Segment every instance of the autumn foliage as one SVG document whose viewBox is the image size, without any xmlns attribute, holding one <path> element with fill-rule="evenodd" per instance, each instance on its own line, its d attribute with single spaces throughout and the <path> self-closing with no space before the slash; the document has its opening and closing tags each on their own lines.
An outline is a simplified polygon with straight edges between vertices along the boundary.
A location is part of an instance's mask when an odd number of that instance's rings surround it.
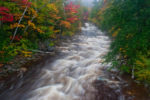
<svg viewBox="0 0 150 100">
<path fill-rule="evenodd" d="M 17 55 L 27 55 L 23 53 L 30 52 L 32 52 L 28 50 L 35 49 L 39 49 L 41 48 L 39 44 L 42 43 L 48 48 L 51 48 L 51 46 L 54 46 L 57 40 L 61 36 L 68 35 L 70 36 L 74 34 L 80 28 L 79 24 L 82 24 L 80 23 L 80 19 L 79 15 L 82 13 L 78 10 L 80 9 L 80 5 L 75 2 L 71 2 L 67 0 L 52 0 L 54 1 L 48 0 L 1 0 L 0 3 L 0 35 L 0 52 L 1 50 L 0 57 L 0 64 L 5 63 L 9 61 L 14 57 Z M 27 52 L 22 52 L 22 51 L 26 51 Z M 46 44 L 43 43 L 48 43 Z"/>
<path fill-rule="evenodd" d="M 10 10 L 8 8 L 4 7 L 0 7 L 0 14 L 2 17 L 1 16 L 0 21 L 7 22 L 12 22 L 13 20 L 13 16 L 14 15 L 10 14 Z"/>
<path fill-rule="evenodd" d="M 76 15 L 78 12 L 78 8 L 81 6 L 77 5 L 76 5 L 71 2 L 65 6 L 65 9 L 68 15 L 67 21 L 70 21 L 68 22 L 73 23 L 78 20 L 78 17 Z"/>
<path fill-rule="evenodd" d="M 112 40 L 110 51 L 106 57 L 106 62 L 111 62 L 113 66 L 113 67 L 117 67 L 122 72 L 130 74 L 135 79 L 144 83 L 149 83 L 150 85 L 150 30 L 150 17 L 148 17 L 150 13 L 150 4 L 149 0 L 143 0 L 145 1 L 139 0 L 101 0 L 97 2 L 96 1 L 94 7 L 92 10 L 92 21 L 98 25 L 102 30 L 107 32 L 107 34 L 111 37 L 113 41 Z"/>
</svg>

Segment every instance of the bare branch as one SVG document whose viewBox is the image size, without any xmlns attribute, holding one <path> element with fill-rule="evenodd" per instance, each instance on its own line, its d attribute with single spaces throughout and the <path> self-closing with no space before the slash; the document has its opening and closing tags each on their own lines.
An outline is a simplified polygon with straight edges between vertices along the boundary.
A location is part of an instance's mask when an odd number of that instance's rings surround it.
<svg viewBox="0 0 150 100">
<path fill-rule="evenodd" d="M 20 24 L 24 16 L 27 11 L 28 7 L 28 5 L 26 5 L 26 7 L 19 21 L 17 26 L 13 35 L 13 37 L 10 43 L 12 43 L 16 35 Z M 28 2 L 28 1 L 27 0 L 27 2 Z"/>
</svg>

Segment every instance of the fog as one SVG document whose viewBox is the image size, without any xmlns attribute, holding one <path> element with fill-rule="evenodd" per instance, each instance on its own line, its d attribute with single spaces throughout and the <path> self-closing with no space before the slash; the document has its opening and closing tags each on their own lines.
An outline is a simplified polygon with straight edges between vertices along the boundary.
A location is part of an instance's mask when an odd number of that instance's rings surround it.
<svg viewBox="0 0 150 100">
<path fill-rule="evenodd" d="M 93 1 L 96 1 L 94 0 L 81 0 L 84 6 L 92 7 L 91 6 L 93 5 Z"/>
</svg>

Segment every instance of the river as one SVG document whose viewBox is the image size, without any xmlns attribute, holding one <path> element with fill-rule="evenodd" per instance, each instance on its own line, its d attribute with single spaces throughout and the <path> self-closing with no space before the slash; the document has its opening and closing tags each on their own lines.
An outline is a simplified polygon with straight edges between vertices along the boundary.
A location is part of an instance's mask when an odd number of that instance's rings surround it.
<svg viewBox="0 0 150 100">
<path fill-rule="evenodd" d="M 111 42 L 108 36 L 107 36 L 102 32 L 94 25 L 89 23 L 85 23 L 85 25 L 82 29 L 81 33 L 74 36 L 73 39 L 67 40 L 57 47 L 57 49 L 59 52 L 58 56 L 54 57 L 50 59 L 46 59 L 44 62 L 40 63 L 35 67 L 33 71 L 28 72 L 23 78 L 19 79 L 17 83 L 10 88 L 4 91 L 0 96 L 0 100 L 150 100 L 145 96 L 138 99 L 134 98 L 139 98 L 134 95 L 127 97 L 127 94 L 122 90 L 121 86 L 129 86 L 125 80 L 121 79 L 121 77 L 110 74 L 107 70 L 112 64 L 103 64 L 103 56 L 106 55 L 109 50 L 110 44 Z"/>
</svg>

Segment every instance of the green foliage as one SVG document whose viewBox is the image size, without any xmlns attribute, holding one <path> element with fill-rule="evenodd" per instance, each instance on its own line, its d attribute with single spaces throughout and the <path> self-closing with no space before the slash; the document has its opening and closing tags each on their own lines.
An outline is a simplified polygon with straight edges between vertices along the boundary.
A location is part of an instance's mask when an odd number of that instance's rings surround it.
<svg viewBox="0 0 150 100">
<path fill-rule="evenodd" d="M 132 73 L 133 66 L 135 66 L 136 75 L 139 80 L 149 81 L 150 80 L 149 67 L 149 58 L 147 55 L 150 50 L 150 17 L 148 17 L 150 14 L 150 1 L 148 0 L 101 0 L 103 1 L 99 1 L 93 9 L 92 11 L 95 12 L 93 16 L 92 14 L 92 19 L 103 31 L 107 31 L 107 32 L 113 40 L 111 46 L 110 51 L 106 57 L 106 62 L 112 62 L 112 64 L 120 69 L 125 72 Z M 141 56 L 141 55 L 145 57 L 146 61 L 143 61 L 144 66 L 148 66 L 146 67 L 142 67 L 141 65 L 137 65 L 137 63 L 136 62 L 140 60 Z M 93 20 L 98 19 L 95 21 Z"/>
<path fill-rule="evenodd" d="M 150 58 L 145 57 L 141 56 L 142 59 L 136 61 L 136 71 L 135 75 L 137 76 L 137 80 L 141 80 L 139 81 L 145 82 L 150 84 Z"/>
<path fill-rule="evenodd" d="M 78 8 L 77 10 L 80 10 L 76 14 L 79 18 L 78 17 L 79 20 L 74 23 L 70 23 L 70 22 L 66 20 L 69 16 L 70 15 L 65 12 L 65 5 L 67 5 L 67 1 L 65 0 L 26 0 L 28 1 L 27 6 L 24 2 L 24 0 L 4 0 L 0 1 L 0 10 L 2 9 L 9 10 L 6 12 L 10 15 L 13 15 L 13 21 L 7 22 L 6 22 L 2 19 L 1 18 L 4 17 L 3 12 L 0 12 L 0 59 L 0 64 L 5 63 L 9 61 L 15 57 L 15 56 L 25 54 L 23 53 L 27 53 L 32 49 L 37 49 L 41 46 L 37 44 L 43 43 L 45 46 L 49 44 L 50 47 L 54 46 L 56 42 L 59 38 L 61 36 L 68 35 L 70 36 L 78 30 L 80 26 L 80 17 L 78 16 L 82 15 L 82 9 Z M 44 43 L 47 39 L 51 43 L 44 44 Z M 77 1 L 73 3 L 80 5 L 80 1 Z M 16 30 L 17 28 L 17 30 L 16 34 L 14 34 Z"/>
</svg>

